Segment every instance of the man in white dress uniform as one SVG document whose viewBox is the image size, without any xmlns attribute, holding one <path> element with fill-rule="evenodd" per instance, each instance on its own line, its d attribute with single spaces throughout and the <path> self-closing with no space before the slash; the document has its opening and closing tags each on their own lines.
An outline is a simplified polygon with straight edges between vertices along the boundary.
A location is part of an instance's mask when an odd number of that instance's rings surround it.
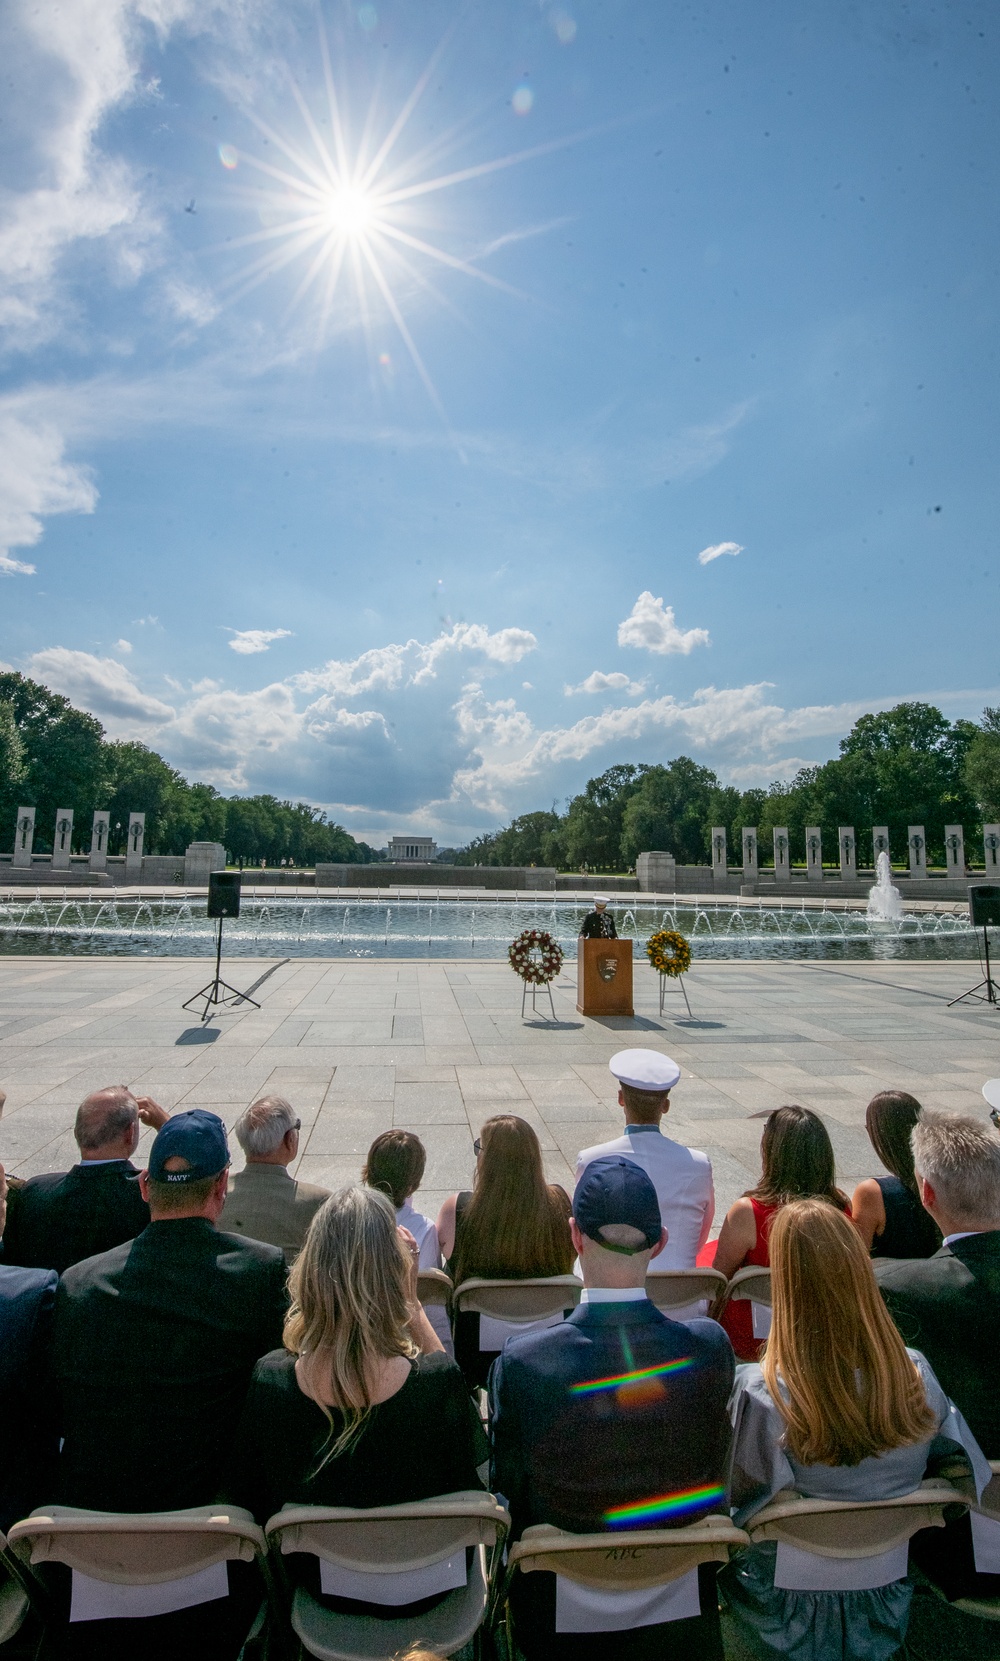
<svg viewBox="0 0 1000 1661">
<path fill-rule="evenodd" d="M 608 1068 L 619 1084 L 618 1101 L 625 1111 L 625 1133 L 620 1137 L 583 1150 L 577 1158 L 576 1181 L 593 1160 L 622 1154 L 645 1170 L 657 1191 L 662 1223 L 668 1234 L 667 1246 L 657 1258 L 656 1270 L 694 1268 L 697 1255 L 708 1238 L 714 1215 L 714 1190 L 711 1164 L 706 1154 L 677 1142 L 664 1134 L 660 1124 L 669 1107 L 671 1090 L 680 1078 L 681 1068 L 670 1057 L 648 1049 L 626 1049 L 612 1056 Z"/>
</svg>

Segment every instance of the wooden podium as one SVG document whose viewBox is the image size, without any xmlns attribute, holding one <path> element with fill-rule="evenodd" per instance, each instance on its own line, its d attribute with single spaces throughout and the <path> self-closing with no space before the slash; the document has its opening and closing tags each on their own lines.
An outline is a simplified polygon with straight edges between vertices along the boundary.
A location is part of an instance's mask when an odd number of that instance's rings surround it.
<svg viewBox="0 0 1000 1661">
<path fill-rule="evenodd" d="M 590 939 L 578 938 L 577 1011 L 590 1016 L 634 1016 L 632 983 L 633 945 L 632 939 Z"/>
</svg>

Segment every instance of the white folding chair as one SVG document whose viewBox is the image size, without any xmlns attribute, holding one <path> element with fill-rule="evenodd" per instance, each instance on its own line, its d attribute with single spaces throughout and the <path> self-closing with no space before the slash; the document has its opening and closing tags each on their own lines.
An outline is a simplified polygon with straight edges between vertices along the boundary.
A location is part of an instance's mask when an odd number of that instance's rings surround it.
<svg viewBox="0 0 1000 1661">
<path fill-rule="evenodd" d="M 612 1621 L 615 1598 L 624 1601 L 627 1595 L 669 1588 L 706 1562 L 726 1562 L 733 1551 L 749 1544 L 749 1536 L 723 1515 L 710 1514 L 695 1522 L 679 1528 L 574 1534 L 547 1524 L 529 1526 L 509 1552 L 506 1575 L 496 1598 L 492 1614 L 493 1623 L 507 1622 L 508 1653 L 513 1656 L 515 1635 L 511 1631 L 510 1591 L 515 1575 L 542 1571 L 552 1572 L 571 1585 L 602 1596 L 607 1605 L 606 1621 Z M 594 1630 L 629 1630 L 596 1624 L 602 1616 L 596 1615 Z"/>
<path fill-rule="evenodd" d="M 386 1619 L 328 1610 L 310 1591 L 298 1584 L 291 1591 L 291 1625 L 308 1655 L 327 1661 L 385 1661 L 417 1641 L 448 1657 L 476 1638 L 487 1610 L 487 1550 L 495 1557 L 508 1531 L 509 1515 L 491 1494 L 471 1490 L 398 1505 L 363 1509 L 287 1506 L 269 1520 L 265 1529 L 271 1547 L 281 1554 L 308 1553 L 319 1559 L 323 1591 L 387 1607 Z M 387 1611 L 427 1596 L 447 1583 L 452 1587 L 423 1615 L 393 1616 Z M 471 1568 L 466 1568 L 466 1551 L 473 1547 Z"/>
<path fill-rule="evenodd" d="M 44 1585 L 44 1563 L 66 1564 L 74 1573 L 74 1602 L 85 1599 L 91 1613 L 103 1605 L 109 1613 L 150 1615 L 213 1600 L 228 1593 L 225 1577 L 211 1572 L 229 1562 L 257 1563 L 265 1591 L 248 1637 L 260 1633 L 266 1619 L 271 1581 L 264 1533 L 247 1510 L 221 1505 L 158 1513 L 111 1513 L 59 1506 L 40 1508 L 11 1526 L 8 1548 Z M 191 1596 L 192 1591 L 203 1591 L 205 1596 Z"/>
<path fill-rule="evenodd" d="M 645 1285 L 646 1294 L 656 1307 L 668 1315 L 675 1310 L 688 1308 L 705 1300 L 713 1303 L 725 1290 L 728 1284 L 722 1272 L 710 1267 L 697 1267 L 692 1269 L 680 1269 L 657 1271 L 653 1268 L 647 1273 Z"/>
<path fill-rule="evenodd" d="M 28 1615 L 31 1604 L 26 1590 L 10 1565 L 6 1537 L 0 1531 L 0 1646 L 17 1634 Z"/>
<path fill-rule="evenodd" d="M 980 1499 L 976 1501 L 970 1473 L 959 1483 L 963 1497 L 967 1501 L 972 1519 L 973 1543 L 978 1567 L 988 1553 L 988 1564 L 983 1572 L 1000 1572 L 992 1566 L 994 1562 L 1000 1562 L 1000 1461 L 990 1461 L 993 1476 Z M 954 1599 L 948 1606 L 964 1614 L 1000 1623 L 1000 1597 L 973 1596 Z M 976 1521 L 976 1517 L 984 1519 L 986 1527 L 980 1536 Z M 943 1599 L 945 1594 L 931 1581 L 931 1589 Z M 960 1481 L 956 1475 L 953 1480 Z"/>
<path fill-rule="evenodd" d="M 453 1284 L 449 1276 L 442 1270 L 434 1268 L 427 1268 L 418 1270 L 417 1283 L 417 1299 L 425 1308 L 429 1306 L 450 1306 L 453 1289 Z"/>
</svg>

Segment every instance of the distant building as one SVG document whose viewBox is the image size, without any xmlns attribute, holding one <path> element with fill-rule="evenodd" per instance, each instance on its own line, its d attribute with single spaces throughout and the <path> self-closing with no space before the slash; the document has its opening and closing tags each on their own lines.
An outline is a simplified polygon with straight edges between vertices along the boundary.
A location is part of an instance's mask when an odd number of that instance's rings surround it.
<svg viewBox="0 0 1000 1661">
<path fill-rule="evenodd" d="M 432 838 L 412 835 L 390 837 L 387 849 L 387 860 L 398 863 L 409 862 L 428 863 L 434 861 L 438 847 Z"/>
</svg>

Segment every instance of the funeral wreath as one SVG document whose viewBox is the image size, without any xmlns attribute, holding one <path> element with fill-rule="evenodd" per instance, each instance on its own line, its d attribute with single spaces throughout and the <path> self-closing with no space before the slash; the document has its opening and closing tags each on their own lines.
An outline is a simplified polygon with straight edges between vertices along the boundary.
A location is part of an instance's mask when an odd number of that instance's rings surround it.
<svg viewBox="0 0 1000 1661">
<path fill-rule="evenodd" d="M 563 950 L 546 930 L 529 929 L 522 932 L 510 946 L 508 952 L 510 965 L 522 980 L 530 985 L 543 986 L 552 981 L 560 972 L 564 957 Z"/>
<path fill-rule="evenodd" d="M 646 943 L 646 952 L 652 966 L 659 974 L 672 978 L 682 975 L 689 969 L 692 959 L 692 952 L 688 941 L 681 933 L 671 930 L 661 930 L 654 933 Z"/>
</svg>

